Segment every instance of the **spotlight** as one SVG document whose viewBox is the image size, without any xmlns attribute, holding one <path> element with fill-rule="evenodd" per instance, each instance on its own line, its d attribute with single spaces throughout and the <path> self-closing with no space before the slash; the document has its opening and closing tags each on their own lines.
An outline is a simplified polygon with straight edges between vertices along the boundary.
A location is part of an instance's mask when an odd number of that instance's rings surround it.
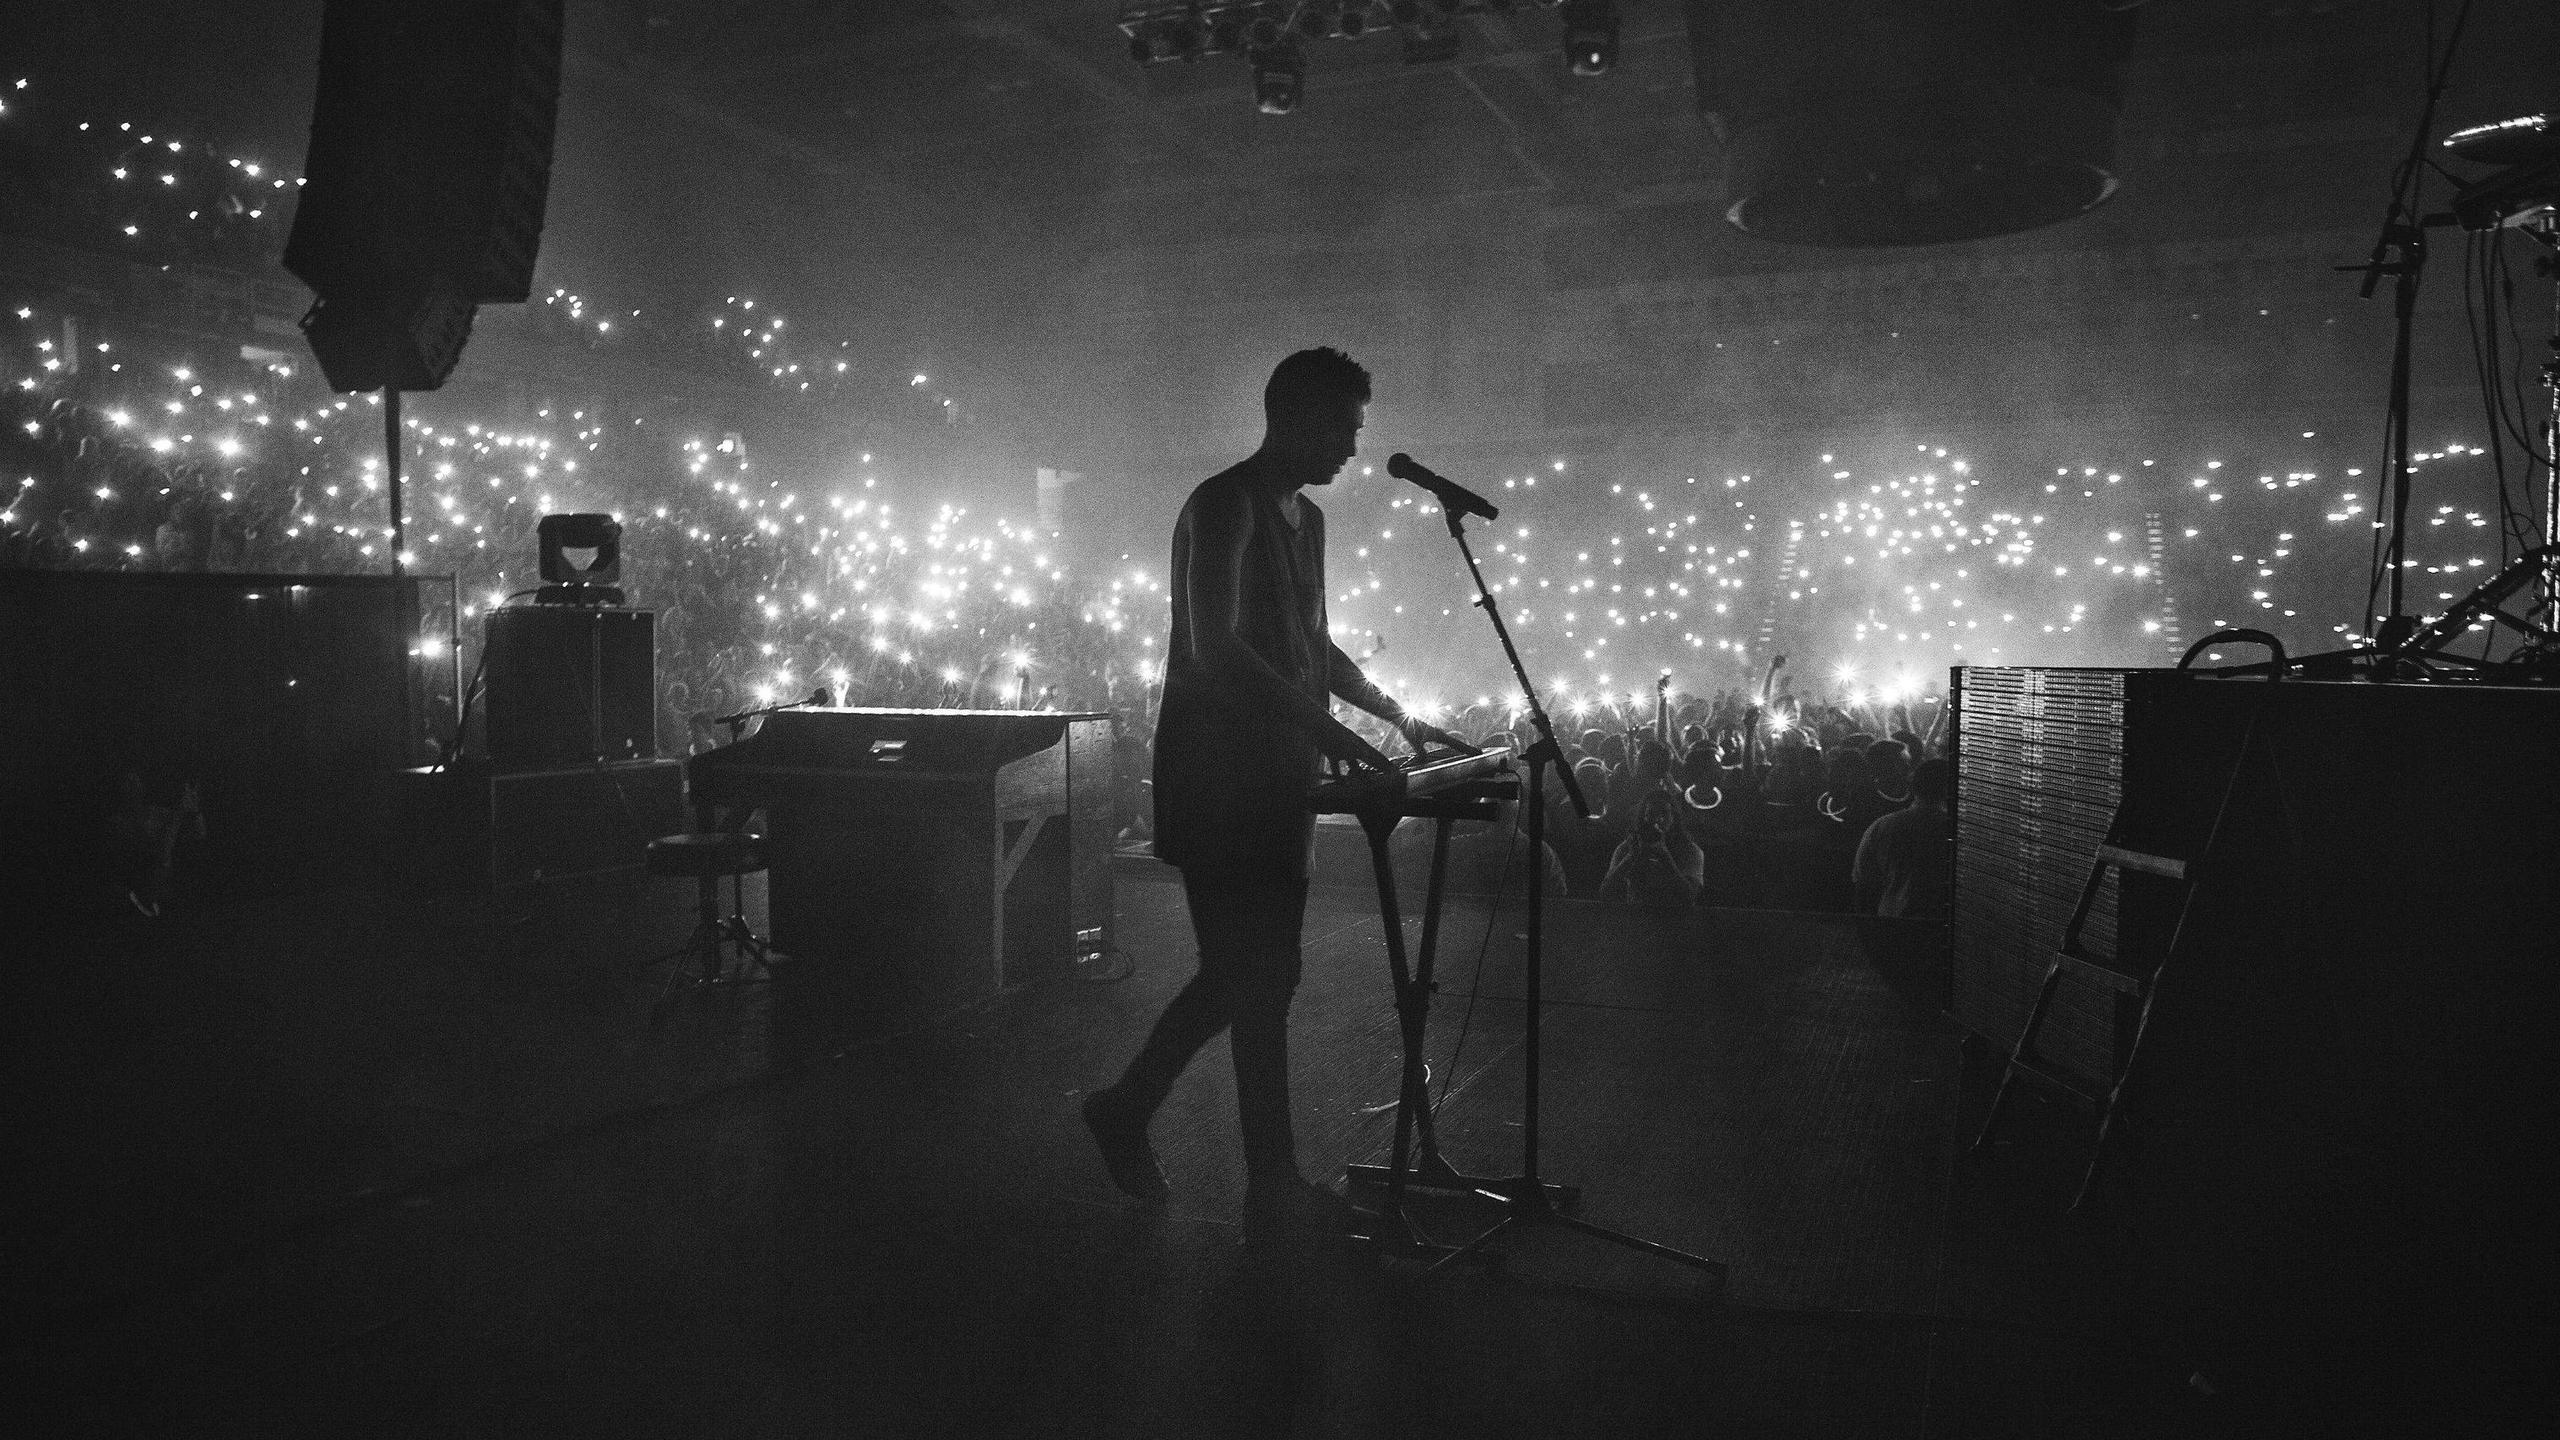
<svg viewBox="0 0 2560 1440">
<path fill-rule="evenodd" d="M 620 544 L 623 527 L 608 514 L 548 514 L 538 522 L 539 574 L 547 583 L 536 593 L 537 604 L 620 606 L 625 593 L 614 584 L 620 579 Z"/>
<path fill-rule="evenodd" d="M 1268 49 L 1280 43 L 1284 34 L 1282 22 L 1266 7 L 1257 9 L 1244 28 L 1244 46 L 1254 50 Z"/>
<path fill-rule="evenodd" d="M 1358 39 L 1366 32 L 1369 20 L 1365 5 L 1357 1 L 1345 6 L 1341 14 L 1338 23 L 1340 35 L 1348 39 Z"/>
<path fill-rule="evenodd" d="M 1621 22 L 1612 0 L 1566 0 L 1559 11 L 1563 26 L 1563 48 L 1570 72 L 1578 76 L 1590 77 L 1606 74 L 1615 64 L 1618 53 Z"/>
<path fill-rule="evenodd" d="M 1255 99 L 1260 113 L 1285 116 L 1295 110 L 1303 97 L 1305 70 L 1304 55 L 1293 41 L 1256 49 L 1249 56 L 1252 68 Z"/>
<path fill-rule="evenodd" d="M 1244 23 L 1231 14 L 1223 14 L 1209 25 L 1208 50 L 1212 53 L 1231 53 L 1241 49 L 1244 29 Z"/>
<path fill-rule="evenodd" d="M 1332 34 L 1337 7 L 1326 0 L 1315 0 L 1301 7 L 1294 19 L 1294 27 L 1303 38 L 1319 41 Z"/>
</svg>

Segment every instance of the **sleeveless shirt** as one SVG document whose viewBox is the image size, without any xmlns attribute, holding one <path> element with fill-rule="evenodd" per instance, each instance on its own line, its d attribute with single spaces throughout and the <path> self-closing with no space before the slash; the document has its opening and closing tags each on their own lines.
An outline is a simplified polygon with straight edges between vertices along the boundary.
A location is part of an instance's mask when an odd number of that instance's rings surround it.
<svg viewBox="0 0 2560 1440">
<path fill-rule="evenodd" d="M 1306 807 L 1306 792 L 1320 770 L 1321 755 L 1311 735 L 1260 697 L 1212 674 L 1192 645 L 1188 582 L 1199 513 L 1208 504 L 1247 505 L 1247 532 L 1238 581 L 1239 627 L 1244 643 L 1320 708 L 1329 703 L 1329 629 L 1325 602 L 1323 514 L 1301 494 L 1294 527 L 1268 492 L 1249 482 L 1251 461 L 1203 481 L 1187 500 L 1175 529 L 1172 551 L 1172 626 L 1154 755 L 1155 852 L 1161 860 L 1189 869 L 1247 872 L 1279 877 L 1308 874 L 1314 819 Z"/>
</svg>

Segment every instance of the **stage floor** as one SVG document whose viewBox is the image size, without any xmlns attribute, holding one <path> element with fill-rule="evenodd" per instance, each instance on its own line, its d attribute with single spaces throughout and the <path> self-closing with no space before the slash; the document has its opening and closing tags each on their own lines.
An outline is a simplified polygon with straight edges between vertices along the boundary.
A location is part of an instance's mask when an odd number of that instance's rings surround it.
<svg viewBox="0 0 2560 1440">
<path fill-rule="evenodd" d="M 2056 1218 L 2052 1187 L 1989 1193 L 1954 1162 L 1968 1130 L 1960 1036 L 1940 1015 L 1927 936 L 1884 923 L 1772 912 L 1659 913 L 1565 902 L 1551 911 L 1544 1169 L 1585 1190 L 1585 1217 L 1728 1263 L 1720 1292 L 1671 1264 L 1545 1231 L 1514 1245 L 1502 1271 L 1432 1275 L 1349 1248 L 1273 1253 L 1237 1243 L 1241 1174 L 1224 1041 L 1205 1050 L 1155 1125 L 1176 1198 L 1164 1215 L 1136 1211 L 1111 1190 L 1075 1117 L 1080 1095 L 1110 1079 L 1190 964 L 1179 888 L 1141 870 L 1119 885 L 1123 982 L 1056 981 L 940 1012 L 880 1001 L 810 1049 L 764 989 L 686 995 L 660 1012 L 649 957 L 682 938 L 691 900 L 677 885 L 610 881 L 509 912 L 476 900 L 355 893 L 71 930 L 47 941 L 10 1007 L 6 1393 L 61 1432 L 733 1435 L 2133 1435 L 2158 1429 L 2105 1226 Z M 1398 1049 L 1374 904 L 1358 891 L 1316 893 L 1292 1054 L 1302 1162 L 1313 1179 L 1385 1154 Z M 1480 1174 L 1517 1169 L 1522 1074 L 1519 913 L 1452 912 L 1430 1047 L 1448 1158 Z M 1465 1235 L 1475 1212 L 1442 1205 L 1428 1223 Z"/>
</svg>

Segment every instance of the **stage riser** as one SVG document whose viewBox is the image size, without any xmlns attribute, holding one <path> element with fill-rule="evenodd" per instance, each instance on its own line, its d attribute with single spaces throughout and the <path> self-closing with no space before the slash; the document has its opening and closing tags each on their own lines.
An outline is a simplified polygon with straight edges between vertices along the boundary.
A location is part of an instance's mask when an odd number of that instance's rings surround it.
<svg viewBox="0 0 2560 1440">
<path fill-rule="evenodd" d="M 2123 804 L 2127 846 L 2195 859 L 2229 785 L 2230 803 L 2177 963 L 2154 1054 L 2144 1056 L 2163 1087 L 2185 1026 L 2243 1035 L 2276 1017 L 2215 1016 L 2208 1008 L 2228 984 L 2265 998 L 2267 985 L 2334 1016 L 2337 1045 L 2299 1063 L 2359 1055 L 2357 1088 L 2432 1093 L 2486 1069 L 2532 1063 L 2560 949 L 2560 751 L 2560 692 L 2476 687 L 2210 681 L 2163 671 L 2033 671 L 1960 668 L 1957 683 L 1957 877 L 1952 1010 L 1967 1027 L 2003 1045 L 2014 1040 L 2037 981 L 2085 880 L 2105 814 Z M 2149 963 L 2175 925 L 2174 886 L 2147 876 L 2109 878 L 2086 935 L 2091 949 Z M 2118 1053 L 2113 1008 L 2090 989 L 2065 983 L 2048 1053 L 2086 1073 L 2111 1072 Z M 2112 737 L 2113 746 L 2031 751 L 2014 740 L 2020 728 L 2059 715 L 2085 738 Z"/>
<path fill-rule="evenodd" d="M 403 846 L 398 878 L 405 888 L 447 888 L 510 896 L 541 885 L 643 871 L 650 840 L 692 829 L 680 761 L 667 760 L 503 773 L 415 770 L 399 776 L 398 805 Z"/>
<path fill-rule="evenodd" d="M 427 761 L 454 724 L 453 587 L 449 577 L 168 574 L 0 570 L 0 806 L 12 818 L 0 847 L 0 873 L 39 911 L 124 903 L 110 881 L 106 826 L 124 773 L 141 775 L 151 804 L 171 806 L 191 781 L 203 797 L 205 839 L 182 844 L 177 889 L 198 899 L 374 881 L 387 836 L 385 786 L 395 770 Z"/>
</svg>

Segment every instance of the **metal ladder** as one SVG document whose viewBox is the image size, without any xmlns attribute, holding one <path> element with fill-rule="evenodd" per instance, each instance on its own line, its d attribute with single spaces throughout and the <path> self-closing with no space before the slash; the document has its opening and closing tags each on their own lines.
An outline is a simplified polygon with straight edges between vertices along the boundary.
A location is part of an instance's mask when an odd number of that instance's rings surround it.
<svg viewBox="0 0 2560 1440">
<path fill-rule="evenodd" d="M 2016 1079 L 2023 1074 L 2097 1107 L 2097 1138 L 2070 1207 L 2078 1210 L 2091 1189 L 2120 1100 L 2151 1016 L 2161 974 L 2175 957 L 2197 887 L 2188 862 L 2132 850 L 2116 843 L 2121 815 L 2097 849 L 2089 876 L 2006 1065 L 1973 1150 L 1988 1149 Z M 2036 1051 L 2037 1038 L 2065 974 L 2136 1002 L 2138 1013 L 2131 1039 L 2113 1074 L 2100 1089 L 2046 1061 Z M 2082 931 L 2109 869 L 2157 876 L 2179 885 L 2177 919 L 2160 960 L 2146 971 L 2123 968 L 2114 960 L 2090 956 L 2082 945 Z"/>
</svg>

